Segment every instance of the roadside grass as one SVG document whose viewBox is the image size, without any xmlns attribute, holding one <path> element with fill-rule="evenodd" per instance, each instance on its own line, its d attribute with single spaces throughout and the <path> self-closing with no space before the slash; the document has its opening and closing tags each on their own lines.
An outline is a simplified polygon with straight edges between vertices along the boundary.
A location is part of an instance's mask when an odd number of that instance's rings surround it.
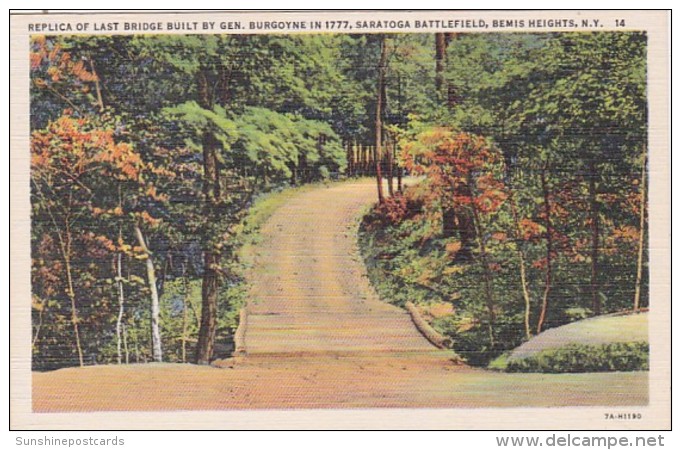
<svg viewBox="0 0 681 450">
<path fill-rule="evenodd" d="M 252 253 L 252 248 L 259 240 L 258 232 L 263 225 L 272 215 L 276 210 L 297 195 L 301 193 L 306 192 L 318 187 L 320 183 L 316 183 L 293 187 L 285 187 L 259 195 L 254 201 L 247 215 L 237 229 L 236 240 L 238 248 L 237 254 L 240 260 L 248 261 Z"/>
</svg>

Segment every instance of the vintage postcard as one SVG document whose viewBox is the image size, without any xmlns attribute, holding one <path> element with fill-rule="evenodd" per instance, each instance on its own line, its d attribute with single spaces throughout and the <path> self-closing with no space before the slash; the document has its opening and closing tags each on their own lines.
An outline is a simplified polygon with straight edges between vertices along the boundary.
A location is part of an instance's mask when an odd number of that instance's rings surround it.
<svg viewBox="0 0 681 450">
<path fill-rule="evenodd" d="M 668 12 L 660 11 L 415 11 L 273 12 L 226 12 L 12 14 L 11 19 L 11 429 L 356 429 L 663 430 L 671 428 L 671 290 Z"/>
</svg>

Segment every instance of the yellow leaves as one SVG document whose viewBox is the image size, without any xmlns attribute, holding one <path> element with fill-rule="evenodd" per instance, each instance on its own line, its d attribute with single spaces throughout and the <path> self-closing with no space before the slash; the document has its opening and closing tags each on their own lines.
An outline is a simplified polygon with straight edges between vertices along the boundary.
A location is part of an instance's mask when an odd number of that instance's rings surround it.
<svg viewBox="0 0 681 450">
<path fill-rule="evenodd" d="M 37 170 L 45 166 L 48 162 L 48 161 L 44 154 L 40 153 L 35 153 L 31 154 L 31 167 L 33 170 Z"/>
<path fill-rule="evenodd" d="M 447 253 L 449 257 L 453 257 L 454 256 L 458 253 L 462 246 L 462 243 L 459 241 L 455 241 L 447 243 L 445 248 Z"/>
<path fill-rule="evenodd" d="M 97 150 L 93 156 L 94 161 L 100 163 L 106 163 L 105 170 L 106 174 L 120 180 L 138 180 L 143 167 L 143 163 L 139 154 L 135 152 L 132 146 L 126 143 L 116 143 L 113 138 L 113 130 L 107 129 L 105 130 L 95 130 L 90 133 L 89 138 L 91 143 Z"/>
<path fill-rule="evenodd" d="M 501 165 L 501 152 L 491 145 L 484 137 L 443 127 L 432 127 L 416 136 L 416 139 L 403 145 L 402 158 L 407 169 L 416 174 L 425 174 L 434 190 L 451 199 L 453 207 L 473 205 L 481 213 L 490 214 L 498 211 L 507 197 L 503 180 L 503 171 Z"/>
<path fill-rule="evenodd" d="M 60 72 L 58 68 L 53 66 L 53 67 L 48 68 L 47 73 L 50 78 L 53 82 L 55 82 L 59 81 L 60 77 Z"/>
<path fill-rule="evenodd" d="M 461 265 L 455 265 L 451 266 L 448 266 L 443 269 L 443 275 L 447 276 L 458 275 L 463 274 L 465 270 L 463 266 Z"/>
<path fill-rule="evenodd" d="M 139 253 L 134 255 L 134 258 L 138 260 L 143 261 L 147 259 L 148 259 L 149 256 L 145 253 Z"/>
<path fill-rule="evenodd" d="M 585 262 L 589 259 L 586 256 L 580 253 L 576 253 L 572 256 L 571 260 L 572 262 L 581 263 Z"/>
<path fill-rule="evenodd" d="M 440 318 L 450 316 L 454 313 L 454 308 L 451 303 L 439 302 L 435 302 L 427 306 L 427 310 L 426 313 L 430 316 L 434 318 Z"/>
<path fill-rule="evenodd" d="M 431 284 L 433 280 L 433 279 L 437 277 L 437 273 L 434 272 L 428 268 L 424 268 L 419 274 L 416 279 L 415 281 L 420 284 L 427 286 Z"/>
<path fill-rule="evenodd" d="M 433 127 L 426 131 L 425 131 L 419 135 L 419 141 L 423 144 L 427 146 L 434 146 L 439 145 L 448 140 L 452 138 L 452 132 L 449 128 L 443 127 Z"/>
<path fill-rule="evenodd" d="M 41 299 L 36 296 L 32 296 L 32 309 L 39 312 L 44 310 L 45 309 L 45 305 L 43 301 L 41 301 Z"/>
<path fill-rule="evenodd" d="M 142 221 L 144 223 L 152 227 L 158 226 L 161 222 L 162 221 L 153 217 L 146 211 L 142 211 L 142 212 L 138 214 L 138 216 Z"/>
<path fill-rule="evenodd" d="M 480 321 L 476 319 L 471 317 L 464 317 L 460 319 L 459 324 L 457 328 L 457 332 L 462 333 L 469 331 L 475 327 L 479 322 Z"/>
<path fill-rule="evenodd" d="M 615 239 L 619 239 L 631 241 L 637 241 L 639 238 L 639 234 L 640 234 L 638 229 L 632 226 L 626 226 L 626 225 L 614 230 L 613 231 L 613 236 Z"/>
<path fill-rule="evenodd" d="M 176 178 L 176 173 L 170 170 L 155 166 L 149 164 L 147 167 L 150 172 L 161 177 L 165 178 L 172 179 Z"/>
</svg>

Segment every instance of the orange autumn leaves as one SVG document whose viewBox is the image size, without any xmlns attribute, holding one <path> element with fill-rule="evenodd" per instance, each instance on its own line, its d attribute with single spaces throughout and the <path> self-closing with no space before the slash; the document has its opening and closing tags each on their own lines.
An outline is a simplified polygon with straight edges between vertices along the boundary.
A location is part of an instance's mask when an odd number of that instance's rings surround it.
<svg viewBox="0 0 681 450">
<path fill-rule="evenodd" d="M 415 141 L 410 142 L 403 146 L 402 156 L 407 169 L 414 174 L 426 175 L 431 182 L 434 189 L 441 194 L 451 198 L 454 206 L 474 206 L 480 213 L 491 213 L 499 209 L 507 197 L 500 174 L 501 155 L 485 138 L 464 132 L 456 132 L 447 128 L 434 128 L 420 134 Z"/>
<path fill-rule="evenodd" d="M 41 87 L 46 85 L 48 80 L 54 83 L 60 82 L 70 77 L 72 77 L 83 82 L 92 82 L 97 81 L 97 76 L 86 68 L 84 61 L 73 61 L 70 53 L 63 50 L 59 43 L 49 43 L 44 36 L 35 36 L 32 41 L 30 56 L 30 64 L 32 72 L 40 69 L 42 65 L 47 65 L 46 78 L 34 78 L 36 84 Z"/>
<path fill-rule="evenodd" d="M 131 144 L 117 141 L 114 134 L 114 129 L 101 127 L 91 118 L 75 118 L 67 110 L 64 115 L 49 124 L 45 129 L 34 131 L 31 136 L 31 168 L 33 181 L 45 185 L 52 191 L 77 190 L 90 196 L 89 209 L 94 217 L 109 216 L 122 216 L 126 214 L 121 203 L 109 207 L 93 204 L 94 200 L 103 197 L 95 192 L 116 191 L 116 181 L 135 186 L 138 193 L 156 200 L 163 200 L 164 196 L 158 193 L 155 186 L 145 180 L 145 174 L 155 170 L 153 166 L 143 161 Z M 156 225 L 160 222 L 145 210 L 134 213 L 137 218 L 150 225 Z"/>
<path fill-rule="evenodd" d="M 76 178 L 97 166 L 99 174 L 123 181 L 130 180 L 138 181 L 143 165 L 140 157 L 129 144 L 115 142 L 112 129 L 102 129 L 95 127 L 90 119 L 72 117 L 68 113 L 50 123 L 46 129 L 36 131 L 32 134 L 31 145 L 31 166 L 34 171 L 42 172 L 57 171 L 68 171 L 72 178 Z"/>
</svg>

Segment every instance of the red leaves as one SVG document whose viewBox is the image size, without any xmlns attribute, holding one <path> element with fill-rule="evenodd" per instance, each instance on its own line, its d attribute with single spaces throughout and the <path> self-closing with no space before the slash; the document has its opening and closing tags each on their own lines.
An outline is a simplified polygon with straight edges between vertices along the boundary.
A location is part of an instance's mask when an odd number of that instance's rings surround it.
<svg viewBox="0 0 681 450">
<path fill-rule="evenodd" d="M 416 174 L 425 174 L 431 182 L 433 187 L 443 196 L 452 198 L 454 207 L 474 205 L 479 212 L 487 214 L 498 210 L 507 197 L 501 175 L 500 165 L 501 157 L 497 149 L 490 145 L 485 138 L 467 133 L 454 131 L 450 129 L 438 127 L 419 134 L 415 140 L 403 146 L 403 159 L 408 170 Z"/>
<path fill-rule="evenodd" d="M 546 229 L 544 226 L 527 218 L 520 219 L 519 226 L 522 234 L 522 238 L 528 241 L 542 236 Z"/>
<path fill-rule="evenodd" d="M 376 205 L 372 215 L 373 220 L 378 223 L 383 227 L 387 225 L 395 226 L 406 220 L 414 218 L 423 212 L 423 198 L 417 195 L 410 189 L 403 193 L 397 193 L 395 196 L 386 198 L 384 203 Z"/>
<path fill-rule="evenodd" d="M 407 215 L 409 210 L 408 210 L 406 198 L 401 195 L 386 198 L 384 202 L 376 206 L 376 215 L 381 218 L 381 222 L 385 224 L 396 225 L 400 223 Z"/>
</svg>

